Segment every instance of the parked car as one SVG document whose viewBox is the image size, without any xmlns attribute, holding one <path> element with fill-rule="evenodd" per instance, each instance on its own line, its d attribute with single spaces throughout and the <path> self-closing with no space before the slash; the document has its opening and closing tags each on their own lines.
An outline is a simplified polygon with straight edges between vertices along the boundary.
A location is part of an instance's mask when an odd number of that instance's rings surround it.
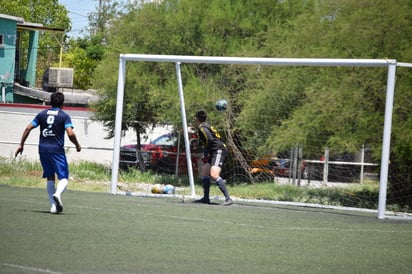
<svg viewBox="0 0 412 274">
<path fill-rule="evenodd" d="M 183 135 L 176 132 L 172 132 L 159 136 L 148 144 L 141 144 L 141 152 L 145 169 L 150 169 L 159 172 L 171 174 L 175 174 L 177 165 L 178 165 L 178 174 L 187 174 L 187 161 Z M 137 146 L 136 144 L 128 144 L 120 148 L 120 168 L 140 168 Z M 197 134 L 191 131 L 189 135 L 191 154 L 192 166 L 194 173 L 197 173 L 200 156 L 198 152 L 198 141 Z"/>
</svg>

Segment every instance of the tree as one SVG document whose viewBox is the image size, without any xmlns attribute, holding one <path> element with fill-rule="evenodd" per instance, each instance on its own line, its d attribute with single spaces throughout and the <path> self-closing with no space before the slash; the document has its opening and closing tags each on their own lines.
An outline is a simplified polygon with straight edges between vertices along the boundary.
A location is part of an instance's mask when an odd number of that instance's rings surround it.
<svg viewBox="0 0 412 274">
<path fill-rule="evenodd" d="M 111 21 L 116 19 L 118 15 L 121 8 L 121 4 L 117 1 L 107 0 L 100 0 L 98 8 L 96 12 L 90 13 L 88 17 L 89 19 L 89 23 L 88 30 L 91 36 L 97 35 L 98 36 L 104 37 L 107 29 L 110 28 Z"/>
<path fill-rule="evenodd" d="M 313 74 L 313 80 L 306 82 L 302 101 L 280 125 L 274 126 L 266 145 L 275 149 L 290 146 L 299 143 L 318 149 L 322 144 L 317 144 L 313 134 L 321 133 L 325 138 L 322 145 L 330 146 L 339 151 L 355 151 L 364 142 L 373 149 L 375 157 L 379 162 L 382 142 L 381 138 L 385 104 L 386 78 L 386 70 L 378 69 L 318 69 L 319 73 Z M 288 49 L 276 44 L 279 40 L 268 43 L 272 48 L 284 50 L 284 56 L 294 57 L 305 56 L 338 58 L 393 58 L 406 61 L 411 61 L 411 20 L 409 11 L 412 6 L 412 1 L 406 0 L 394 3 L 386 1 L 358 1 L 349 0 L 322 2 L 311 16 L 303 16 L 292 21 L 294 33 L 285 33 L 281 44 L 293 45 L 293 53 Z M 411 159 L 410 149 L 412 142 L 412 128 L 410 122 L 411 113 L 409 85 L 411 84 L 411 73 L 400 67 L 397 72 L 397 79 L 392 128 L 392 144 L 389 197 L 402 197 L 402 204 L 412 205 L 411 192 L 412 181 L 407 166 Z M 268 31 L 268 41 L 273 32 Z M 399 193 L 399 189 L 403 189 L 404 193 Z"/>
<path fill-rule="evenodd" d="M 199 55 L 236 55 L 244 49 L 248 50 L 256 47 L 253 37 L 265 31 L 274 17 L 273 12 L 269 7 L 273 7 L 273 1 L 258 1 L 254 3 L 246 1 L 161 1 L 163 2 L 132 6 L 128 6 L 128 10 L 118 20 L 114 21 L 109 31 L 108 44 L 110 51 L 106 59 L 117 59 L 120 53 L 127 52 L 159 54 Z M 156 107 L 159 118 L 169 117 L 169 122 L 180 124 L 176 110 L 178 106 L 178 99 L 176 91 L 175 80 L 174 66 L 169 64 L 150 64 L 142 66 L 138 73 L 146 75 L 152 85 L 146 89 L 150 94 L 151 101 L 145 104 L 152 104 Z M 235 94 L 244 87 L 242 83 L 244 78 L 236 74 L 230 74 L 229 70 L 225 70 L 220 66 L 199 64 L 195 65 L 185 66 L 185 81 L 196 86 L 191 88 L 199 91 L 203 90 L 208 95 L 204 105 L 208 105 L 210 109 L 213 108 L 214 101 L 227 92 Z M 195 106 L 199 104 L 198 99 L 189 97 L 187 101 L 188 106 Z M 103 71 L 108 70 L 106 63 L 97 69 Z M 118 63 L 111 63 L 115 65 L 109 69 L 116 72 Z M 128 75 L 128 79 L 138 78 L 139 76 Z M 210 89 L 206 86 L 214 82 L 216 83 Z M 198 82 L 190 79 L 194 77 L 199 78 Z M 236 87 L 227 83 L 237 83 Z M 160 105 L 154 102 L 163 101 Z M 134 92 L 128 89 L 129 94 Z"/>
<path fill-rule="evenodd" d="M 107 33 L 107 54 L 96 70 L 95 83 L 102 90 L 104 99 L 98 109 L 106 117 L 109 127 L 114 119 L 115 95 L 119 53 L 168 54 L 210 56 L 320 57 L 332 58 L 394 58 L 405 61 L 412 59 L 411 44 L 412 26 L 409 11 L 412 5 L 412 0 L 400 0 L 395 3 L 382 0 L 372 1 L 341 0 L 331 1 L 314 0 L 310 1 L 291 0 L 283 1 L 258 0 L 250 1 L 205 1 L 172 0 L 138 5 L 129 5 L 118 19 L 112 21 Z M 364 144 L 374 149 L 377 161 L 380 153 L 386 84 L 386 70 L 377 68 L 298 68 L 226 66 L 199 64 L 183 64 L 186 109 L 192 110 L 200 108 L 210 111 L 212 121 L 219 121 L 221 126 L 230 125 L 231 134 L 243 152 L 278 152 L 298 144 L 304 145 L 307 156 L 317 156 L 326 145 L 340 152 L 356 151 Z M 170 122 L 176 125 L 181 125 L 174 67 L 173 64 L 127 63 L 125 125 L 127 121 Z M 403 142 L 411 143 L 410 112 L 408 86 L 412 83 L 409 71 L 399 69 L 395 105 L 393 132 L 398 134 L 393 139 L 394 153 L 405 158 Z M 233 113 L 229 116 L 224 116 L 211 111 L 215 101 L 221 97 L 229 98 Z"/>
<path fill-rule="evenodd" d="M 65 64 L 70 67 L 74 67 L 74 87 L 80 89 L 88 89 L 92 87 L 92 80 L 95 68 L 100 62 L 103 58 L 106 51 L 105 47 L 102 43 L 102 38 L 98 35 L 92 35 L 69 40 L 71 41 L 68 48 L 64 55 Z"/>
<path fill-rule="evenodd" d="M 257 88 L 264 91 L 266 87 L 276 86 L 275 92 L 280 95 L 289 92 L 287 99 L 295 98 L 293 106 L 286 104 L 286 109 L 277 112 L 277 116 L 287 114 L 274 125 L 265 145 L 277 150 L 301 142 L 319 148 L 319 144 L 314 143 L 317 138 L 311 138 L 311 132 L 322 132 L 324 145 L 333 146 L 340 151 L 353 151 L 365 142 L 377 147 L 380 142 L 376 130 L 381 127 L 385 100 L 386 69 L 305 68 L 284 70 L 276 69 L 265 69 L 272 72 L 262 76 L 267 80 L 261 82 L 264 86 Z M 404 56 L 408 58 L 411 54 L 403 50 L 408 43 L 410 24 L 406 19 L 408 16 L 407 12 L 395 12 L 401 5 L 403 10 L 410 7 L 412 1 L 400 1 L 397 7 L 386 1 L 349 1 L 316 1 L 317 5 L 310 5 L 311 1 L 306 1 L 306 11 L 299 14 L 283 28 L 276 25 L 269 29 L 265 37 L 265 46 L 262 50 L 276 56 L 289 57 L 367 58 L 379 58 L 394 56 L 398 59 Z M 248 113 L 241 113 L 242 119 L 254 117 L 252 108 Z M 400 29 L 407 32 L 401 38 Z M 270 110 L 265 108 L 259 111 L 265 113 Z M 395 33 L 401 40 L 391 37 Z"/>
</svg>

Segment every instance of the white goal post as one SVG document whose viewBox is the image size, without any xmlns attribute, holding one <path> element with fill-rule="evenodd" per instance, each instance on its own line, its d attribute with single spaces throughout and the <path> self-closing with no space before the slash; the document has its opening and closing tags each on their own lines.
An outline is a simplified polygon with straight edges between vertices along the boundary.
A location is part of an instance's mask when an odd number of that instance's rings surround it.
<svg viewBox="0 0 412 274">
<path fill-rule="evenodd" d="M 184 96 L 180 66 L 183 63 L 233 64 L 248 65 L 296 66 L 330 66 L 375 67 L 388 67 L 387 81 L 384 126 L 383 135 L 380 180 L 378 215 L 378 219 L 384 219 L 385 215 L 387 188 L 391 135 L 393 103 L 395 87 L 396 69 L 397 66 L 411 66 L 411 64 L 405 63 L 398 63 L 393 59 L 339 59 L 317 58 L 263 58 L 239 57 L 188 56 L 164 55 L 128 54 L 121 54 L 119 60 L 117 95 L 113 157 L 112 161 L 111 194 L 117 194 L 117 183 L 119 170 L 119 166 L 121 135 L 121 128 L 123 112 L 124 90 L 126 75 L 126 62 L 130 61 L 153 62 L 166 62 L 175 63 L 181 112 L 185 141 L 188 172 L 191 194 L 194 198 L 195 194 L 194 182 L 187 127 L 186 113 L 184 101 Z"/>
</svg>

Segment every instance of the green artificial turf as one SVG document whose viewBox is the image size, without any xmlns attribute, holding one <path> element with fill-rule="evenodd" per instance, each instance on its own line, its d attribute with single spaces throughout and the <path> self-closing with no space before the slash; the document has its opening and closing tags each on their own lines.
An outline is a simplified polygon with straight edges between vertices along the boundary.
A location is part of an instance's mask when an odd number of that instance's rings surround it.
<svg viewBox="0 0 412 274">
<path fill-rule="evenodd" d="M 176 198 L 149 198 L 74 191 L 68 191 L 63 194 L 64 214 L 54 215 L 48 213 L 49 207 L 46 189 L 22 188 L 0 185 L 0 273 L 296 273 L 410 273 L 412 266 L 412 222 L 404 220 L 377 220 L 376 214 L 333 210 L 247 203 L 230 206 L 196 204 Z"/>
</svg>

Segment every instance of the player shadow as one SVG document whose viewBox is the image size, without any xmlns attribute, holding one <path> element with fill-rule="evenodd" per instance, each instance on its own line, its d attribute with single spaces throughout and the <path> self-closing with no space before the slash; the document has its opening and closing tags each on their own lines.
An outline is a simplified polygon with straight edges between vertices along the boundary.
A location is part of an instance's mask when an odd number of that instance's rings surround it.
<svg viewBox="0 0 412 274">
<path fill-rule="evenodd" d="M 18 212 L 28 212 L 42 214 L 51 214 L 50 211 L 46 210 L 38 210 L 22 209 L 17 209 Z"/>
<path fill-rule="evenodd" d="M 219 206 L 223 205 L 223 202 L 219 202 L 212 200 L 211 199 L 210 203 L 204 203 L 194 202 L 196 201 L 192 199 L 194 198 L 189 198 L 181 199 L 176 198 L 168 200 L 168 202 L 176 203 L 191 204 L 202 206 Z"/>
<path fill-rule="evenodd" d="M 172 201 L 175 203 L 180 203 L 193 205 L 206 206 L 218 206 L 223 204 L 221 203 L 211 201 L 210 203 L 202 203 L 196 202 L 192 200 L 183 200 L 183 201 L 181 200 Z"/>
<path fill-rule="evenodd" d="M 222 205 L 222 203 L 214 202 L 215 201 L 210 201 L 210 203 L 199 203 L 194 201 L 190 201 L 189 203 L 202 206 L 215 206 Z"/>
<path fill-rule="evenodd" d="M 54 215 L 52 216 L 57 215 L 75 215 L 73 214 L 63 212 L 55 214 L 50 213 L 50 211 L 46 210 L 25 210 L 23 211 L 29 212 L 41 214 L 45 214 Z"/>
<path fill-rule="evenodd" d="M 52 214 L 48 211 L 44 210 L 32 210 L 29 212 L 44 214 Z"/>
</svg>

